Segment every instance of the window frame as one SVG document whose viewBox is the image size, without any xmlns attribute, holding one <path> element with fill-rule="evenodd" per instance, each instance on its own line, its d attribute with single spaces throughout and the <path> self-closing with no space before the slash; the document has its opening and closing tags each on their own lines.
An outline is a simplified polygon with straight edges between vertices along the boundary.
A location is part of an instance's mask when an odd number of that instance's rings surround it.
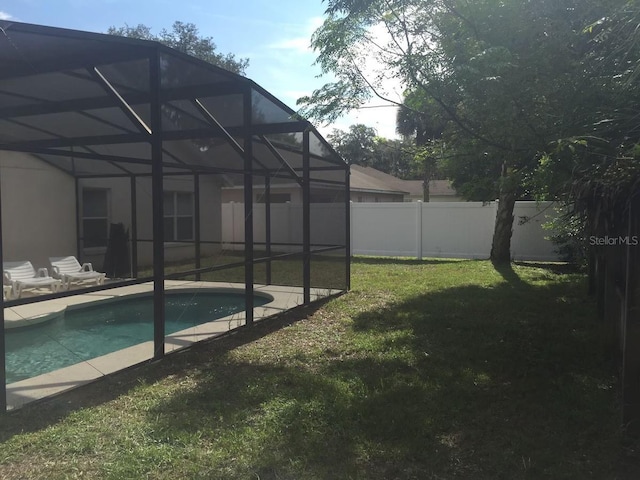
<svg viewBox="0 0 640 480">
<path fill-rule="evenodd" d="M 109 229 L 111 221 L 111 191 L 109 188 L 91 187 L 83 187 L 81 196 L 82 198 L 81 203 L 80 216 L 83 251 L 97 251 L 95 252 L 104 251 L 108 246 L 109 238 Z M 106 210 L 106 216 L 90 216 L 86 214 L 86 206 L 85 192 L 89 192 L 87 191 L 104 193 L 104 198 Z M 94 221 L 96 220 L 104 220 L 106 224 L 104 243 L 99 245 L 87 245 L 87 229 L 85 223 L 87 221 Z"/>
<path fill-rule="evenodd" d="M 167 230 L 165 227 L 164 238 L 164 242 L 191 242 L 195 240 L 195 197 L 194 192 L 176 190 L 176 191 L 171 190 L 169 191 L 163 191 L 163 197 L 164 207 L 163 218 L 166 223 L 167 219 L 172 219 L 172 228 L 173 234 L 170 239 L 167 234 Z M 179 219 L 190 218 L 191 220 L 191 230 L 189 238 L 179 238 L 179 231 L 178 227 Z M 178 211 L 178 197 L 181 195 L 188 196 L 190 200 L 189 204 L 190 208 L 190 214 L 180 214 Z M 166 201 L 168 195 L 171 195 L 172 201 L 172 213 L 167 214 Z"/>
</svg>

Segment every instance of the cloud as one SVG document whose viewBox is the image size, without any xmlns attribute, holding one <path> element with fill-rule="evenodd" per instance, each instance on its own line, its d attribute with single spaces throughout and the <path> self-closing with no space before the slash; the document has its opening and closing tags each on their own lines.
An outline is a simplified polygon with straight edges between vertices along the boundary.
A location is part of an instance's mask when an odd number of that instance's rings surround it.
<svg viewBox="0 0 640 480">
<path fill-rule="evenodd" d="M 5 12 L 1 11 L 0 12 L 0 20 L 9 20 L 13 18 L 12 15 L 9 14 Z"/>
<path fill-rule="evenodd" d="M 269 45 L 269 48 L 279 50 L 294 50 L 300 53 L 306 53 L 311 51 L 310 42 L 309 37 L 298 37 L 280 41 L 276 43 Z"/>
<path fill-rule="evenodd" d="M 293 51 L 304 54 L 312 53 L 311 42 L 311 35 L 323 24 L 323 17 L 312 17 L 292 36 L 279 40 L 268 45 L 268 48 L 275 50 L 282 50 Z"/>
<path fill-rule="evenodd" d="M 318 128 L 322 135 L 326 137 L 333 129 L 337 129 L 347 131 L 351 125 L 358 124 L 364 124 L 375 129 L 378 136 L 390 139 L 395 139 L 400 138 L 395 129 L 396 125 L 396 114 L 397 110 L 394 106 L 384 105 L 379 101 L 367 104 L 366 108 L 355 110 L 343 116 L 331 124 L 322 126 Z"/>
</svg>

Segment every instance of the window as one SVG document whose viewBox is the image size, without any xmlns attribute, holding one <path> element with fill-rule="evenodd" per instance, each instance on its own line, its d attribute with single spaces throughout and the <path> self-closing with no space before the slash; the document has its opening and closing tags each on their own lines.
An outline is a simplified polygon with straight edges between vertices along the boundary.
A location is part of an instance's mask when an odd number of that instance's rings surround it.
<svg viewBox="0 0 640 480">
<path fill-rule="evenodd" d="M 194 213 L 193 194 L 188 192 L 164 192 L 164 227 L 165 241 L 186 241 L 193 240 L 194 236 Z"/>
<path fill-rule="evenodd" d="M 82 219 L 83 243 L 85 248 L 100 247 L 106 247 L 108 240 L 109 222 L 109 189 L 83 189 L 82 194 Z"/>
</svg>

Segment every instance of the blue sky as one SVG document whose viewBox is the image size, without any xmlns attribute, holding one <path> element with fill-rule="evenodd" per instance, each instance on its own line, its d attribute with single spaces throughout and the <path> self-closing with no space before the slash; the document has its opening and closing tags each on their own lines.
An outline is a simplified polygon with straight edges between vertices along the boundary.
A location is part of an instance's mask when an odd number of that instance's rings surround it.
<svg viewBox="0 0 640 480">
<path fill-rule="evenodd" d="M 104 33 L 110 26 L 146 24 L 157 34 L 162 28 L 170 28 L 175 20 L 197 24 L 202 35 L 212 37 L 221 52 L 249 58 L 250 62 L 247 75 L 292 108 L 296 108 L 295 102 L 298 97 L 308 94 L 330 79 L 317 78 L 321 70 L 313 64 L 316 56 L 309 46 L 311 34 L 322 22 L 325 5 L 321 0 L 132 0 L 3 0 L 0 4 L 0 17 L 24 22 Z M 331 126 L 318 126 L 325 136 L 333 128 L 347 129 L 352 123 L 364 123 L 375 128 L 381 136 L 394 137 L 395 108 L 369 108 L 340 119 Z"/>
</svg>

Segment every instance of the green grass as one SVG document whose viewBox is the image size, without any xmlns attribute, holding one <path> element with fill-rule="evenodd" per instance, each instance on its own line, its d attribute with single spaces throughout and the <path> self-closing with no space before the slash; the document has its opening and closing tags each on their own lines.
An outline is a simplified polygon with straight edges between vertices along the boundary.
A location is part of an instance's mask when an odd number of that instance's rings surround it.
<svg viewBox="0 0 640 480">
<path fill-rule="evenodd" d="M 346 289 L 345 266 L 344 251 L 338 251 L 331 254 L 315 254 L 311 256 L 311 281 L 312 287 L 342 290 Z M 276 259 L 271 261 L 271 283 L 283 286 L 303 286 L 303 255 L 299 255 Z M 206 281 L 219 282 L 244 283 L 245 279 L 245 267 L 234 267 L 201 274 L 201 280 Z M 202 256 L 200 268 L 219 267 L 224 265 L 244 262 L 244 256 L 236 252 L 225 251 L 216 255 Z M 195 260 L 168 263 L 165 268 L 166 275 L 179 273 L 196 269 Z M 254 265 L 254 282 L 258 284 L 267 284 L 267 262 L 261 262 Z M 150 266 L 139 270 L 138 277 L 142 278 L 153 276 L 153 270 Z M 267 256 L 266 252 L 254 251 L 254 258 L 262 258 Z M 195 275 L 181 277 L 188 280 L 195 280 Z"/>
<path fill-rule="evenodd" d="M 142 367 L 0 418 L 0 478 L 174 479 L 178 478 L 263 479 L 597 479 L 636 478 L 629 469 L 619 469 L 622 452 L 615 380 L 603 355 L 593 303 L 585 297 L 585 280 L 582 275 L 560 272 L 546 266 L 518 266 L 498 273 L 488 261 L 401 261 L 381 259 L 357 259 L 352 266 L 352 292 L 312 308 L 302 309 Z"/>
</svg>

